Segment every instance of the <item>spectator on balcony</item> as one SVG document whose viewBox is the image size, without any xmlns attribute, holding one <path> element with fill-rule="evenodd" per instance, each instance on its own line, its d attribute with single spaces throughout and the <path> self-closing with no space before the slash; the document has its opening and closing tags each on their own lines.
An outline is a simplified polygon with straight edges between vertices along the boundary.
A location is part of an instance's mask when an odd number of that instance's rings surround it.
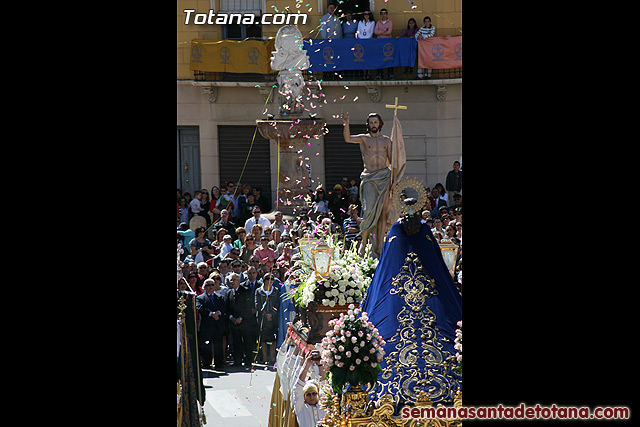
<svg viewBox="0 0 640 427">
<path fill-rule="evenodd" d="M 416 34 L 418 30 L 417 23 L 414 18 L 409 18 L 408 22 L 407 27 L 401 34 L 396 37 L 396 39 L 398 39 L 402 37 L 415 38 L 415 34 Z M 405 67 L 405 73 L 410 73 L 413 71 L 413 67 Z"/>
<path fill-rule="evenodd" d="M 427 15 L 423 20 L 424 26 L 419 29 L 416 34 L 415 37 L 417 41 L 428 39 L 426 38 L 434 37 L 435 33 L 435 27 L 431 23 L 431 18 Z M 431 69 L 427 68 L 418 68 L 418 78 L 421 79 L 427 78 L 428 80 L 431 76 Z"/>
<path fill-rule="evenodd" d="M 372 38 L 374 34 L 375 24 L 372 13 L 366 10 L 363 15 L 363 20 L 358 23 L 358 28 L 356 34 L 356 38 L 361 39 L 368 39 Z M 372 70 L 363 70 L 363 76 L 365 80 L 369 80 L 373 78 Z"/>
<path fill-rule="evenodd" d="M 415 34 L 417 33 L 418 29 L 417 24 L 414 18 L 409 18 L 408 22 L 407 27 L 401 34 L 396 37 L 396 39 L 403 37 L 415 38 Z"/>
<path fill-rule="evenodd" d="M 336 5 L 334 3 L 330 3 L 327 7 L 327 13 L 321 18 L 320 23 L 320 32 L 322 39 L 343 39 L 342 30 L 340 21 L 337 16 L 335 16 Z"/>
<path fill-rule="evenodd" d="M 388 18 L 388 12 L 386 8 L 380 10 L 381 18 L 382 19 L 375 24 L 374 33 L 377 38 L 391 38 L 393 26 L 392 20 Z M 376 80 L 380 80 L 382 78 L 389 80 L 393 79 L 393 74 L 391 68 L 383 68 L 378 70 L 377 71 Z"/>
<path fill-rule="evenodd" d="M 342 24 L 343 38 L 347 39 L 348 38 L 352 39 L 356 37 L 355 35 L 357 30 L 358 25 L 358 21 L 353 18 L 351 11 L 345 13 L 345 20 Z"/>
<path fill-rule="evenodd" d="M 374 33 L 377 38 L 391 38 L 393 26 L 392 20 L 388 18 L 388 10 L 384 8 L 380 10 L 381 20 L 376 23 L 374 29 Z"/>
<path fill-rule="evenodd" d="M 373 18 L 373 14 L 367 10 L 363 15 L 363 20 L 359 22 L 356 34 L 356 38 L 361 39 L 368 39 L 373 37 L 375 28 L 375 22 Z"/>
</svg>

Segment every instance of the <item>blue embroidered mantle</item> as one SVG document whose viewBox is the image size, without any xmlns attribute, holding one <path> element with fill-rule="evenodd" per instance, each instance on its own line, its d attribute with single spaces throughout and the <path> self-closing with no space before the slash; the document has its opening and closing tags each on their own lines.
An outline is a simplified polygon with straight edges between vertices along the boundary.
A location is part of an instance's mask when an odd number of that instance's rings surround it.
<svg viewBox="0 0 640 427">
<path fill-rule="evenodd" d="M 386 342 L 384 359 L 381 363 L 382 370 L 375 385 L 367 390 L 372 399 L 378 400 L 385 394 L 389 393 L 395 402 L 415 402 L 420 391 L 426 391 L 432 402 L 445 404 L 452 403 L 456 392 L 460 386 L 461 377 L 451 370 L 456 366 L 454 346 L 456 322 L 462 319 L 461 297 L 454 284 L 442 257 L 440 249 L 427 225 L 422 224 L 418 233 L 408 236 L 401 223 L 395 223 L 388 233 L 373 280 L 361 305 Z"/>
</svg>

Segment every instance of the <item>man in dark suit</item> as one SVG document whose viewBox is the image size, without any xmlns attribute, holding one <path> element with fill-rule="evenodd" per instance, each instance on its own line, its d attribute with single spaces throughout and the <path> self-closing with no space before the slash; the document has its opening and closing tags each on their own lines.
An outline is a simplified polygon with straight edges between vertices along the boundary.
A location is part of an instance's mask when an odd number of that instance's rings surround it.
<svg viewBox="0 0 640 427">
<path fill-rule="evenodd" d="M 256 322 L 254 294 L 251 290 L 250 285 L 248 280 L 242 283 L 240 281 L 240 276 L 236 273 L 231 273 L 229 277 L 230 286 L 228 294 L 229 308 L 230 332 L 232 334 L 233 348 L 234 366 L 241 366 L 243 361 L 246 369 L 250 369 L 253 355 L 253 349 L 256 339 L 257 322 Z"/>
<path fill-rule="evenodd" d="M 221 289 L 221 276 L 213 273 L 212 278 L 204 280 L 204 293 L 196 297 L 196 305 L 201 317 L 199 333 L 200 349 L 201 358 L 204 368 L 210 368 L 213 359 L 216 369 L 222 369 L 224 362 L 224 352 L 222 339 L 224 335 L 224 325 L 225 321 L 228 316 L 227 304 L 225 298 L 215 293 Z"/>
<path fill-rule="evenodd" d="M 226 228 L 228 234 L 232 237 L 232 242 L 238 239 L 236 232 L 237 225 L 233 221 L 229 220 L 229 212 L 226 208 L 221 211 L 221 218 L 213 224 L 212 229 L 212 235 L 216 236 L 218 231 L 222 228 Z"/>
<path fill-rule="evenodd" d="M 432 217 L 437 218 L 435 217 L 439 217 L 439 209 L 442 207 L 447 207 L 447 202 L 443 199 L 440 198 L 440 190 L 438 187 L 434 187 L 434 188 L 431 193 L 435 201 L 435 208 L 431 211 Z"/>
</svg>

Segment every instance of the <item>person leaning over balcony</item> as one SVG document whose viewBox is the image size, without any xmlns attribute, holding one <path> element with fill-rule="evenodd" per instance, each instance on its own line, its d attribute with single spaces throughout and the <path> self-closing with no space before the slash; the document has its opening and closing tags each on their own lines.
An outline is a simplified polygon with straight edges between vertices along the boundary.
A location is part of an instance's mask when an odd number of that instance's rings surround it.
<svg viewBox="0 0 640 427">
<path fill-rule="evenodd" d="M 431 18 L 427 15 L 423 20 L 424 26 L 419 29 L 415 36 L 416 40 L 420 41 L 432 37 L 434 37 L 436 28 L 431 24 Z M 428 80 L 431 76 L 431 69 L 427 68 L 418 68 L 417 78 L 422 79 L 426 77 Z"/>
<path fill-rule="evenodd" d="M 320 23 L 320 32 L 322 39 L 343 39 L 341 23 L 337 16 L 335 16 L 336 5 L 334 3 L 330 3 L 327 7 L 327 13 L 321 18 Z"/>
</svg>

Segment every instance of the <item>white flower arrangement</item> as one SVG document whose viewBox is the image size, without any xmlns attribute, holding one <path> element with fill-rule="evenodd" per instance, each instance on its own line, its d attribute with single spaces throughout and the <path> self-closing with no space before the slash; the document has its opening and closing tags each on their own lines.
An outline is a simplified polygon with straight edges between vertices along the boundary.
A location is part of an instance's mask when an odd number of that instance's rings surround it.
<svg viewBox="0 0 640 427">
<path fill-rule="evenodd" d="M 354 247 L 346 251 L 340 246 L 335 244 L 331 239 L 326 243 L 333 248 L 332 259 L 327 279 L 317 282 L 314 268 L 302 260 L 295 262 L 299 269 L 292 273 L 295 281 L 299 283 L 294 298 L 296 304 L 306 308 L 313 300 L 324 306 L 331 307 L 338 305 L 357 304 L 361 302 L 370 283 L 378 263 L 377 259 L 369 257 L 370 244 L 367 248 L 364 257 L 360 256 Z"/>
</svg>

